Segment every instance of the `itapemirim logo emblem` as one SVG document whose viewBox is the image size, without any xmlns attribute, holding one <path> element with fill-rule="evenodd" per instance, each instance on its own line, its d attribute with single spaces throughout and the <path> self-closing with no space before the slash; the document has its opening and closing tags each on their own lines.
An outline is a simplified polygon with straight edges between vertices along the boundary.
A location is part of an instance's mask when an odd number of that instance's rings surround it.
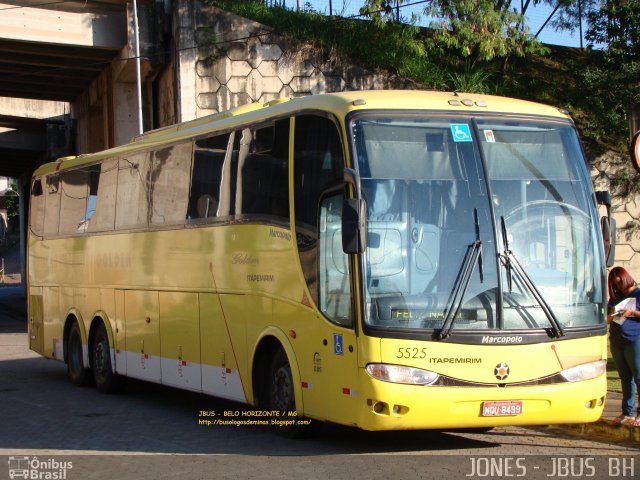
<svg viewBox="0 0 640 480">
<path fill-rule="evenodd" d="M 73 469 L 73 462 L 69 461 L 60 461 L 50 458 L 44 460 L 40 460 L 36 457 L 31 458 L 27 456 L 10 456 L 8 460 L 9 476 L 11 480 L 16 479 L 47 480 L 63 480 L 67 479 L 67 470 Z"/>
<path fill-rule="evenodd" d="M 503 362 L 495 366 L 494 373 L 495 377 L 499 380 L 505 380 L 509 375 L 510 370 L 508 364 L 507 364 Z"/>
</svg>

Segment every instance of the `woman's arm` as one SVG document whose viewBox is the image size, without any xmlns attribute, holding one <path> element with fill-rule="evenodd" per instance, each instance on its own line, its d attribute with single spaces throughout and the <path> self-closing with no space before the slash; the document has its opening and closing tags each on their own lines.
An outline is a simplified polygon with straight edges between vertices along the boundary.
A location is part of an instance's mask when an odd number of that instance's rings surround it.
<svg viewBox="0 0 640 480">
<path fill-rule="evenodd" d="M 625 309 L 621 312 L 624 317 L 629 318 L 640 318 L 640 311 L 631 309 Z"/>
</svg>

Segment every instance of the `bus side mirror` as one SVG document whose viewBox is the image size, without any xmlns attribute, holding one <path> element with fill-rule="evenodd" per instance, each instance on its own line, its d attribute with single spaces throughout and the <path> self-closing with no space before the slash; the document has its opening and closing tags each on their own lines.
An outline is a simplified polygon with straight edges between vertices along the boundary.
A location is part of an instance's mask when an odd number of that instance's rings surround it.
<svg viewBox="0 0 640 480">
<path fill-rule="evenodd" d="M 343 178 L 345 186 L 345 197 L 342 212 L 342 242 L 344 254 L 354 254 L 363 253 L 366 248 L 366 201 L 362 198 L 361 189 L 360 178 L 357 172 L 353 169 L 349 168 L 345 168 L 343 172 Z M 349 185 L 356 197 L 354 198 L 348 198 Z"/>
<path fill-rule="evenodd" d="M 601 226 L 603 238 L 604 251 L 606 264 L 607 267 L 612 267 L 615 259 L 615 244 L 616 226 L 616 222 L 614 218 L 603 216 L 601 219 Z"/>
<path fill-rule="evenodd" d="M 615 247 L 616 225 L 615 219 L 611 217 L 611 197 L 609 191 L 597 191 L 595 194 L 598 205 L 605 205 L 608 215 L 601 217 L 601 229 L 603 238 L 604 254 L 607 267 L 612 267 L 615 259 Z"/>
<path fill-rule="evenodd" d="M 342 216 L 342 244 L 344 253 L 349 254 L 354 254 L 363 253 L 366 248 L 366 203 L 363 199 L 351 198 L 346 198 L 343 203 Z"/>
</svg>

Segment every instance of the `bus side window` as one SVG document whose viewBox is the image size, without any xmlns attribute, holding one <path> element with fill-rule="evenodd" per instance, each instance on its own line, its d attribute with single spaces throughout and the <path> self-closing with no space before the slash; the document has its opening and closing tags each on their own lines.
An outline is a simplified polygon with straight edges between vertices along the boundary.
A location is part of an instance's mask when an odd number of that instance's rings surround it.
<svg viewBox="0 0 640 480">
<path fill-rule="evenodd" d="M 151 224 L 170 224 L 183 223 L 186 217 L 189 198 L 189 185 L 191 177 L 191 164 L 193 144 L 190 140 L 189 142 L 171 146 L 154 152 L 150 179 L 150 200 L 149 211 Z"/>
<path fill-rule="evenodd" d="M 44 225 L 44 236 L 58 236 L 58 228 L 60 211 L 60 194 L 59 190 L 60 180 L 59 173 L 46 177 L 46 191 Z"/>
<path fill-rule="evenodd" d="M 92 165 L 78 169 L 66 171 L 61 174 L 62 179 L 60 193 L 60 217 L 59 234 L 68 234 L 85 233 L 96 210 L 96 206 L 98 187 L 100 176 L 100 165 Z"/>
<path fill-rule="evenodd" d="M 274 125 L 252 129 L 249 134 L 250 142 L 247 148 L 243 148 L 246 140 L 247 130 L 243 131 L 243 140 L 240 147 L 240 158 L 238 164 L 238 170 L 239 174 L 236 206 L 239 214 L 255 216 L 279 217 L 288 223 L 289 219 L 288 184 L 288 156 L 289 134 L 289 119 L 277 121 Z"/>
<path fill-rule="evenodd" d="M 148 224 L 148 205 L 149 201 L 148 192 L 149 188 L 148 183 L 150 163 L 148 152 L 132 154 L 119 160 L 118 171 L 118 183 L 116 205 L 116 215 L 115 224 L 116 230 L 121 229 L 146 227 Z"/>
<path fill-rule="evenodd" d="M 37 178 L 33 180 L 31 191 L 30 208 L 30 213 L 29 217 L 30 223 L 30 229 L 33 234 L 39 237 L 43 237 L 44 225 L 44 217 L 45 197 L 42 185 L 42 178 Z"/>
<path fill-rule="evenodd" d="M 233 167 L 232 153 L 230 143 L 233 139 L 233 134 L 225 134 L 202 138 L 196 141 L 193 157 L 193 166 L 187 216 L 188 220 L 211 218 L 229 215 L 230 195 L 230 184 L 235 192 L 235 180 L 231 180 Z"/>
<path fill-rule="evenodd" d="M 118 159 L 109 159 L 103 161 L 99 166 L 99 171 L 97 168 L 91 172 L 89 192 L 89 200 L 87 208 L 87 215 L 88 221 L 86 227 L 86 232 L 95 232 L 110 231 L 114 230 L 117 181 L 118 169 Z"/>
<path fill-rule="evenodd" d="M 80 231 L 84 231 L 85 227 L 89 190 L 89 172 L 83 169 L 65 171 L 61 174 L 62 180 L 61 185 L 60 217 L 59 234 L 74 234 Z"/>
<path fill-rule="evenodd" d="M 94 165 L 82 170 L 86 174 L 84 179 L 87 183 L 88 192 L 87 200 L 85 206 L 85 211 L 78 225 L 77 232 L 86 232 L 96 211 L 97 196 L 100 177 L 100 165 Z"/>
</svg>

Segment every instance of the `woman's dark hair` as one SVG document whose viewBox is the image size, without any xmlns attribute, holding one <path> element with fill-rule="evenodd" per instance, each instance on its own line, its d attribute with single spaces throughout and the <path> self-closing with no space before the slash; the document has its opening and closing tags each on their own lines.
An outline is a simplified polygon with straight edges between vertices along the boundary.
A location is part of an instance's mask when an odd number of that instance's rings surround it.
<svg viewBox="0 0 640 480">
<path fill-rule="evenodd" d="M 615 301 L 624 298 L 629 289 L 634 286 L 636 282 L 634 280 L 628 272 L 622 267 L 615 267 L 609 272 L 608 279 L 608 284 L 609 298 Z M 617 276 L 621 282 L 621 291 L 614 291 L 613 280 Z"/>
</svg>

